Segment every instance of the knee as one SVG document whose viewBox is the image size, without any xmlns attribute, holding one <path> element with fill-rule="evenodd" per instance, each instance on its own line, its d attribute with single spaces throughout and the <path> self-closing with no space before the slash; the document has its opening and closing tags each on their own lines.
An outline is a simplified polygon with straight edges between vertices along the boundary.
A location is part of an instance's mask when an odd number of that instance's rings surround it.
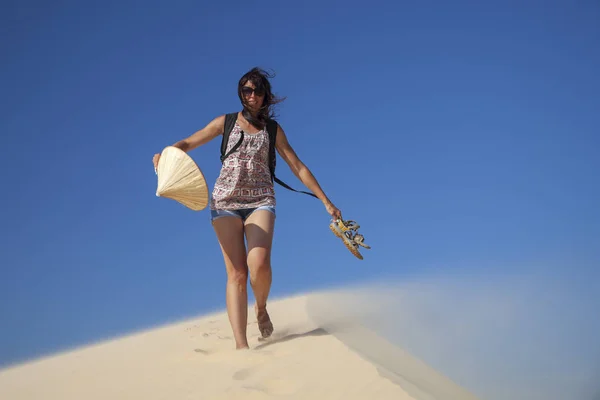
<svg viewBox="0 0 600 400">
<path fill-rule="evenodd" d="M 248 273 L 247 269 L 245 267 L 243 267 L 238 268 L 231 268 L 228 272 L 228 278 L 229 282 L 234 283 L 238 285 L 244 285 L 247 283 Z"/>
<path fill-rule="evenodd" d="M 250 271 L 252 275 L 259 275 L 268 274 L 271 272 L 271 268 L 270 261 L 268 257 L 262 257 L 248 257 L 248 266 Z"/>
</svg>

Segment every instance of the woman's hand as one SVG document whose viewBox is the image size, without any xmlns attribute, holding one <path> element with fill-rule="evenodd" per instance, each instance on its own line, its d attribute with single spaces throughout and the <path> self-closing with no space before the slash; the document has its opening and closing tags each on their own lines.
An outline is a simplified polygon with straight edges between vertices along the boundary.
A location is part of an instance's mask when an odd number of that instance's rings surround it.
<svg viewBox="0 0 600 400">
<path fill-rule="evenodd" d="M 327 212 L 330 214 L 334 220 L 341 219 L 342 219 L 341 211 L 334 205 L 329 201 L 328 201 L 324 203 Z"/>
<path fill-rule="evenodd" d="M 155 172 L 157 169 L 159 160 L 161 155 L 157 153 L 153 157 L 153 161 Z"/>
</svg>

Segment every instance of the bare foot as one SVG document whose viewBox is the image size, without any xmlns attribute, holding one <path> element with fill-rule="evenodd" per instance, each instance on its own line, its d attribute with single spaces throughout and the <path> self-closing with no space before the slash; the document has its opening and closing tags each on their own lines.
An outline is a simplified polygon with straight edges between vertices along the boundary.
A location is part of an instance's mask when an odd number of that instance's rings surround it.
<svg viewBox="0 0 600 400">
<path fill-rule="evenodd" d="M 255 305 L 256 316 L 258 324 L 258 327 L 263 338 L 268 338 L 272 334 L 273 330 L 273 326 L 268 313 L 265 308 L 258 309 Z"/>
</svg>

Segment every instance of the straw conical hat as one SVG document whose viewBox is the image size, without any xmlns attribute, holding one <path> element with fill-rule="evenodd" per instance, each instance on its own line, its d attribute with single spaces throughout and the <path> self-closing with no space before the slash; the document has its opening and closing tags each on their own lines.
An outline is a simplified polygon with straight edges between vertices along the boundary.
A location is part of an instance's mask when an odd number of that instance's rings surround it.
<svg viewBox="0 0 600 400">
<path fill-rule="evenodd" d="M 204 209 L 208 203 L 208 190 L 205 179 L 200 169 L 189 155 L 181 149 L 171 146 L 167 146 L 161 154 L 156 171 L 158 178 L 158 182 L 156 196 L 161 197 L 170 198 L 193 210 L 198 211 Z"/>
</svg>

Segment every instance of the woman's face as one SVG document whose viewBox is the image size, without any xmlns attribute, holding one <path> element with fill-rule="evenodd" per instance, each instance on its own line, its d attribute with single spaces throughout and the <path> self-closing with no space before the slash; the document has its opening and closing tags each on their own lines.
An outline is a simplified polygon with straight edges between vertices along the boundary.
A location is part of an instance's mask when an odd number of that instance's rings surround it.
<svg viewBox="0 0 600 400">
<path fill-rule="evenodd" d="M 259 89 L 257 90 L 255 85 L 251 81 L 247 81 L 244 85 L 241 90 L 245 101 L 249 107 L 253 111 L 258 111 L 262 105 L 264 100 L 265 94 L 263 90 Z"/>
</svg>

